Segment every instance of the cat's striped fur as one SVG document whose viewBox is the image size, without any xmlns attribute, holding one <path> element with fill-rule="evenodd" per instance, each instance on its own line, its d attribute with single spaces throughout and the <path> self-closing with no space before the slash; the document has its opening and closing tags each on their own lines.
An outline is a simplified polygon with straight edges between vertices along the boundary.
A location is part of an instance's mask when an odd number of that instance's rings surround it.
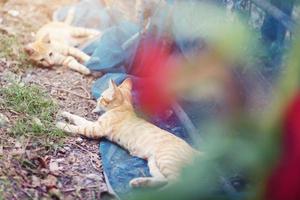
<svg viewBox="0 0 300 200">
<path fill-rule="evenodd" d="M 100 35 L 100 32 L 96 30 L 83 28 L 79 27 L 75 27 L 70 25 L 73 20 L 74 16 L 74 9 L 70 9 L 70 10 L 66 19 L 65 22 L 51 22 L 43 26 L 39 30 L 36 34 L 35 41 L 27 45 L 25 49 L 31 60 L 45 67 L 51 67 L 54 65 L 62 65 L 70 68 L 83 74 L 90 74 L 90 70 L 80 63 L 88 61 L 91 57 L 78 49 L 74 48 Z"/>
<path fill-rule="evenodd" d="M 104 137 L 118 144 L 129 151 L 130 154 L 147 160 L 150 172 L 153 177 L 144 177 L 136 178 L 130 181 L 130 186 L 135 187 L 160 186 L 176 179 L 181 171 L 182 167 L 192 162 L 194 156 L 200 154 L 183 140 L 137 116 L 133 110 L 131 93 L 132 85 L 131 80 L 127 79 L 118 87 L 113 81 L 110 81 L 108 89 L 104 91 L 98 100 L 95 112 L 103 110 L 106 112 L 99 117 L 98 121 L 94 122 L 88 121 L 78 116 L 66 112 L 62 112 L 62 116 L 70 120 L 73 124 L 67 124 L 63 122 L 58 122 L 57 127 L 67 132 L 75 134 L 80 134 L 92 138 L 100 138 Z"/>
</svg>

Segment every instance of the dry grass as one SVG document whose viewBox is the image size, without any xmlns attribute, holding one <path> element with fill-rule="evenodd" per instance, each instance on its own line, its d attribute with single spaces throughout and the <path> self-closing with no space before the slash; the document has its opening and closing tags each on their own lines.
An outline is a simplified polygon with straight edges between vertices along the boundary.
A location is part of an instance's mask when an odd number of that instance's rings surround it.
<svg viewBox="0 0 300 200">
<path fill-rule="evenodd" d="M 4 101 L 0 102 L 0 106 L 4 109 L 10 110 L 18 113 L 18 117 L 16 118 L 14 123 L 9 132 L 14 136 L 22 136 L 27 135 L 34 134 L 38 135 L 55 136 L 59 137 L 64 135 L 62 131 L 59 130 L 54 127 L 55 116 L 58 110 L 58 106 L 54 102 L 49 95 L 46 94 L 42 89 L 37 86 L 33 85 L 26 85 L 14 81 L 0 89 L 1 98 Z"/>
</svg>

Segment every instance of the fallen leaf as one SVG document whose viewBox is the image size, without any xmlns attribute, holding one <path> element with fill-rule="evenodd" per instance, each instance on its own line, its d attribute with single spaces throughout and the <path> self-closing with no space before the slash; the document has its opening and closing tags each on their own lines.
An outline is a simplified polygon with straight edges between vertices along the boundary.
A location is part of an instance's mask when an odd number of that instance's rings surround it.
<svg viewBox="0 0 300 200">
<path fill-rule="evenodd" d="M 52 172 L 56 172 L 62 169 L 62 167 L 59 167 L 59 166 L 58 162 L 54 161 L 51 160 L 49 166 L 50 171 Z"/>
<path fill-rule="evenodd" d="M 15 143 L 15 148 L 21 148 L 22 146 L 21 142 L 17 141 Z"/>
<path fill-rule="evenodd" d="M 4 114 L 0 113 L 0 128 L 3 127 L 4 127 L 8 124 L 9 120 Z"/>
<path fill-rule="evenodd" d="M 86 178 L 94 180 L 99 181 L 103 180 L 103 177 L 97 174 L 88 174 L 87 173 Z"/>
<path fill-rule="evenodd" d="M 15 149 L 13 150 L 12 150 L 10 154 L 13 156 L 16 156 L 21 155 L 25 153 L 25 150 L 23 149 Z"/>
<path fill-rule="evenodd" d="M 37 188 L 35 187 L 40 187 L 41 185 L 41 181 L 38 177 L 33 175 L 32 178 L 32 187 Z"/>
<path fill-rule="evenodd" d="M 47 192 L 51 195 L 52 199 L 64 199 L 61 193 L 58 189 L 54 188 L 51 189 Z"/>
<path fill-rule="evenodd" d="M 82 143 L 83 141 L 84 140 L 80 137 L 78 137 L 75 142 L 78 144 Z"/>
<path fill-rule="evenodd" d="M 39 118 L 34 117 L 33 120 L 34 123 L 39 126 L 43 126 L 43 124 Z"/>
<path fill-rule="evenodd" d="M 4 146 L 0 145 L 0 156 L 4 155 L 3 154 L 3 147 Z"/>
<path fill-rule="evenodd" d="M 51 188 L 55 188 L 57 183 L 57 179 L 56 177 L 52 175 L 48 175 L 46 179 L 42 180 L 42 181 L 41 183 L 46 186 L 49 191 Z"/>
</svg>

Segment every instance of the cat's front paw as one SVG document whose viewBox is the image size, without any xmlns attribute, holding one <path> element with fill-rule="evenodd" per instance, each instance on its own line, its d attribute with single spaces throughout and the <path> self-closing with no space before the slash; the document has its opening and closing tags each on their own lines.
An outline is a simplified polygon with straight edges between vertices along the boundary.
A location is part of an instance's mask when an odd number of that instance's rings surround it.
<svg viewBox="0 0 300 200">
<path fill-rule="evenodd" d="M 54 125 L 59 129 L 63 129 L 63 128 L 65 125 L 66 124 L 62 122 L 58 122 Z"/>
<path fill-rule="evenodd" d="M 58 116 L 57 120 L 60 121 L 65 121 L 65 120 L 70 123 L 74 123 L 74 115 L 71 114 L 71 113 L 64 111 L 60 111 L 62 112 L 59 112 L 57 116 Z M 62 123 L 64 122 L 60 122 L 58 123 Z"/>
<path fill-rule="evenodd" d="M 68 128 L 68 124 L 67 124 L 63 122 L 57 122 L 55 126 L 59 129 L 66 131 L 67 131 Z"/>
<path fill-rule="evenodd" d="M 57 122 L 56 125 L 57 128 L 62 130 L 72 135 L 74 134 L 75 136 L 76 130 L 79 128 L 75 126 L 67 123 L 61 122 Z"/>
<path fill-rule="evenodd" d="M 72 114 L 68 112 L 64 111 L 62 111 L 58 113 L 58 116 L 62 117 L 66 119 L 70 119 L 70 117 Z"/>
</svg>

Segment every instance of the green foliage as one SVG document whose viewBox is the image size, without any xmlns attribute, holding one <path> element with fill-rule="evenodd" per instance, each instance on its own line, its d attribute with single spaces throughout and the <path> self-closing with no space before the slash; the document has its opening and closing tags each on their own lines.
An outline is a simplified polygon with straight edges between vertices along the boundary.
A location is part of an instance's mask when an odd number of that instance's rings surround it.
<svg viewBox="0 0 300 200">
<path fill-rule="evenodd" d="M 284 111 L 285 107 L 299 90 L 300 78 L 300 62 L 299 58 L 300 46 L 300 27 L 298 27 L 295 32 L 295 36 L 292 41 L 293 42 L 292 47 L 287 55 L 285 59 L 284 68 L 285 66 L 285 71 L 279 79 L 278 84 L 275 91 L 278 97 L 273 102 L 270 106 L 267 113 L 264 121 L 262 121 L 261 126 L 265 129 L 269 130 L 269 132 L 278 129 L 279 121 L 281 120 L 281 116 Z M 275 123 L 277 126 L 274 126 Z"/>
<path fill-rule="evenodd" d="M 201 2 L 192 4 L 192 6 L 183 1 L 174 6 L 174 21 L 176 22 L 175 29 L 177 34 L 184 38 L 202 38 L 218 52 L 224 58 L 237 61 L 241 60 L 245 60 L 254 49 L 252 48 L 258 48 L 258 39 L 252 30 L 236 15 L 232 16 L 235 18 L 231 19 L 229 18 L 224 10 L 216 6 L 206 3 Z"/>
<path fill-rule="evenodd" d="M 285 61 L 285 70 L 278 82 L 278 85 L 274 87 L 276 95 L 274 99 L 270 100 L 269 105 L 264 112 L 247 113 L 247 108 L 243 108 L 236 116 L 228 116 L 228 122 L 213 120 L 211 123 L 201 124 L 201 132 L 205 133 L 206 137 L 201 139 L 206 142 L 202 144 L 201 149 L 205 152 L 204 156 L 199 158 L 191 167 L 186 168 L 183 172 L 179 183 L 175 184 L 163 191 L 150 192 L 146 191 L 137 192 L 133 199 L 143 200 L 154 199 L 158 200 L 169 199 L 262 199 L 263 192 L 267 179 L 277 160 L 280 150 L 280 136 L 282 133 L 282 115 L 284 110 L 297 91 L 299 91 L 300 69 L 300 62 L 299 58 L 300 46 L 300 28 L 294 37 L 292 47 Z M 204 36 L 208 41 L 223 52 L 225 57 L 240 57 L 244 62 L 251 52 L 243 51 L 248 46 L 252 47 L 252 54 L 255 48 L 255 55 L 263 55 L 265 50 L 257 46 L 257 42 L 251 43 L 253 41 L 253 33 L 246 30 L 242 24 L 231 25 L 229 26 L 221 20 L 217 21 L 215 16 L 222 16 L 219 11 L 214 8 L 204 7 L 200 10 L 196 6 L 192 7 L 179 7 L 177 12 L 183 12 L 178 19 L 182 33 L 190 37 Z M 222 179 L 237 169 L 246 175 L 249 183 L 243 192 L 243 196 L 233 196 L 230 192 L 220 193 L 218 190 L 222 184 Z M 193 13 L 193 17 L 188 20 L 184 17 L 189 12 Z M 191 21 L 193 28 L 190 27 L 185 21 Z M 283 47 L 274 47 L 276 50 Z M 208 16 L 204 16 L 209 12 Z M 206 19 L 198 23 L 202 19 Z M 255 61 L 255 57 L 251 60 Z"/>
<path fill-rule="evenodd" d="M 32 85 L 23 85 L 19 83 L 13 82 L 11 84 L 1 89 L 0 90 L 2 97 L 5 101 L 1 102 L 2 106 L 6 108 L 14 111 L 20 114 L 14 124 L 10 129 L 12 134 L 16 136 L 32 134 L 37 135 L 42 134 L 46 134 L 50 136 L 63 136 L 63 132 L 55 128 L 54 125 L 55 115 L 58 109 L 58 107 L 50 97 L 42 90 L 38 86 Z"/>
<path fill-rule="evenodd" d="M 234 199 L 233 193 L 228 190 L 224 193 L 220 192 L 220 189 L 228 177 L 238 171 L 244 173 L 245 171 L 251 183 L 255 183 L 263 181 L 266 167 L 267 164 L 273 163 L 274 156 L 278 152 L 274 152 L 277 148 L 274 145 L 265 134 L 259 131 L 258 126 L 251 122 L 244 123 L 240 121 L 238 125 L 229 125 L 225 123 L 218 124 L 214 122 L 202 130 L 209 135 L 202 139 L 206 142 L 200 148 L 206 153 L 199 157 L 193 165 L 184 169 L 178 183 L 175 184 L 163 191 L 153 192 L 144 191 L 138 192 L 133 199 L 140 200 L 156 199 L 157 200 L 171 199 L 175 200 L 188 199 Z M 253 199 L 251 195 L 255 194 L 257 184 L 252 184 L 247 189 L 247 198 Z M 274 151 L 265 151 L 273 148 Z"/>
<path fill-rule="evenodd" d="M 0 188 L 0 200 L 4 200 L 3 194 L 4 190 L 3 192 L 2 188 Z"/>
<path fill-rule="evenodd" d="M 9 182 L 6 178 L 0 176 L 0 200 L 4 200 L 6 199 L 5 196 L 5 192 L 8 192 L 6 191 L 5 191 L 5 187 L 11 184 Z"/>
<path fill-rule="evenodd" d="M 6 34 L 0 33 L 0 58 L 4 58 L 10 61 L 13 61 L 14 66 L 19 69 L 22 68 L 27 67 L 31 67 L 31 65 L 28 60 L 27 54 L 23 51 L 23 47 L 22 46 L 15 36 L 11 36 Z"/>
</svg>

